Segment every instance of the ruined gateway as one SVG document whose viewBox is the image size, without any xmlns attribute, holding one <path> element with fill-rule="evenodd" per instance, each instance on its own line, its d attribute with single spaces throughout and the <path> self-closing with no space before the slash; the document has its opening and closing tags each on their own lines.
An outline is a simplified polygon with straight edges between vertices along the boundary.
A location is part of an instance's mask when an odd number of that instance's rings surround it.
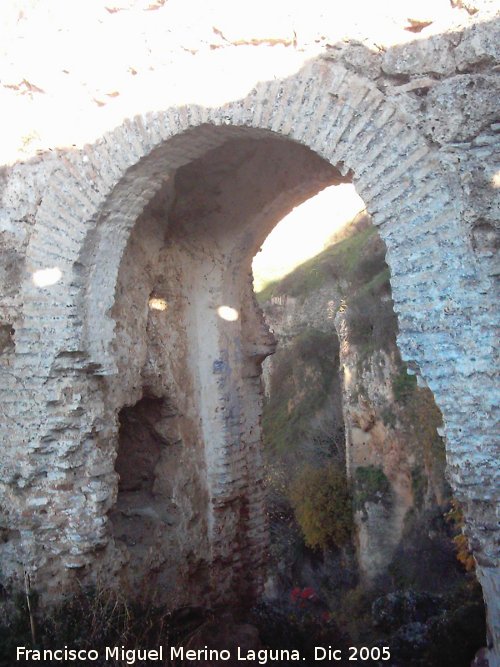
<svg viewBox="0 0 500 667">
<path fill-rule="evenodd" d="M 50 601 L 79 582 L 119 585 L 132 591 L 149 586 L 173 606 L 203 601 L 214 604 L 254 598 L 261 589 L 267 541 L 262 492 L 260 439 L 261 363 L 275 346 L 253 295 L 251 260 L 274 225 L 292 208 L 328 185 L 353 181 L 385 242 L 399 329 L 398 344 L 407 363 L 431 389 L 444 416 L 449 480 L 464 508 L 488 612 L 490 665 L 500 665 L 500 576 L 498 568 L 498 512 L 499 485 L 495 329 L 498 324 L 497 260 L 499 207 L 499 19 L 478 4 L 465 28 L 373 52 L 357 41 L 323 45 L 314 58 L 292 74 L 257 83 L 246 96 L 213 106 L 192 104 L 152 110 L 137 101 L 136 113 L 83 148 L 46 150 L 2 168 L 0 349 L 1 385 L 1 579 L 5 588 L 21 587 L 25 569 L 43 600 Z"/>
</svg>

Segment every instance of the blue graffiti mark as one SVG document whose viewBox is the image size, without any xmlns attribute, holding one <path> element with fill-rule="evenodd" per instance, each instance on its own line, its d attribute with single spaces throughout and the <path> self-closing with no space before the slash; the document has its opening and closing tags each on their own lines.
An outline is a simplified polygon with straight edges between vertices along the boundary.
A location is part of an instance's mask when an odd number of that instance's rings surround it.
<svg viewBox="0 0 500 667">
<path fill-rule="evenodd" d="M 213 373 L 216 374 L 220 374 L 224 373 L 227 369 L 227 364 L 224 360 L 220 359 L 213 361 Z"/>
</svg>

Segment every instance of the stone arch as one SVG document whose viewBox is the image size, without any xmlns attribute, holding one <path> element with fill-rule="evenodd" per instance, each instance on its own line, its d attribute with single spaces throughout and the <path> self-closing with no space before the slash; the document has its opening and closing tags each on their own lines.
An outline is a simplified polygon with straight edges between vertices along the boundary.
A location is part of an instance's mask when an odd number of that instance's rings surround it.
<svg viewBox="0 0 500 667">
<path fill-rule="evenodd" d="M 447 424 L 449 469 L 456 492 L 470 503 L 470 521 L 480 526 L 495 483 L 492 447 L 485 448 L 480 464 L 473 466 L 468 453 L 467 439 L 477 424 L 466 423 L 463 412 L 471 401 L 483 406 L 485 444 L 491 420 L 482 396 L 482 378 L 475 370 L 483 368 L 488 352 L 480 349 L 480 337 L 473 318 L 474 301 L 471 287 L 480 283 L 461 222 L 461 194 L 453 178 L 453 169 L 373 84 L 324 59 L 318 59 L 289 79 L 262 83 L 246 98 L 215 109 L 191 106 L 136 117 L 78 153 L 61 157 L 38 215 L 26 262 L 30 271 L 57 264 L 63 278 L 47 292 L 26 281 L 23 324 L 16 333 L 18 351 L 27 350 L 43 336 L 45 351 L 34 360 L 40 380 L 50 378 L 55 392 L 61 387 L 62 377 L 87 371 L 96 376 L 115 372 L 108 350 L 113 336 L 113 321 L 109 318 L 120 261 L 133 225 L 149 200 L 162 185 L 165 174 L 197 158 L 232 137 L 276 136 L 308 147 L 345 175 L 350 173 L 387 246 L 393 292 L 400 328 L 398 341 L 403 354 L 431 387 Z M 493 534 L 476 543 L 476 553 L 485 573 L 490 572 L 494 557 Z M 59 429 L 69 403 L 60 401 L 61 412 L 43 425 L 49 435 Z M 81 430 L 89 452 L 92 448 L 93 426 L 87 422 Z M 88 397 L 88 384 L 80 379 Z"/>
</svg>

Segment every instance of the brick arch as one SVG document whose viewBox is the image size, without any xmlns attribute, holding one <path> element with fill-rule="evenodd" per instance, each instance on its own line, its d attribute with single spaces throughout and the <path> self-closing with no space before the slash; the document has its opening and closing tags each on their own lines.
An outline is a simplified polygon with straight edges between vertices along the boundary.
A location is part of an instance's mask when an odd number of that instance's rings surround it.
<svg viewBox="0 0 500 667">
<path fill-rule="evenodd" d="M 482 398 L 481 378 L 474 374 L 474 362 L 483 355 L 470 317 L 475 305 L 472 290 L 464 290 L 464 281 L 473 286 L 478 279 L 461 221 L 461 197 L 451 169 L 391 102 L 372 83 L 320 58 L 289 79 L 260 84 L 247 98 L 216 108 L 187 106 L 134 118 L 78 153 L 61 157 L 39 211 L 26 262 L 30 270 L 56 265 L 62 270 L 62 279 L 47 292 L 26 281 L 24 300 L 24 324 L 16 333 L 20 352 L 44 337 L 44 356 L 37 360 L 39 377 L 48 377 L 56 371 L 74 373 L 84 368 L 100 375 L 115 372 L 108 350 L 113 337 L 113 320 L 109 317 L 121 258 L 135 221 L 168 174 L 234 136 L 261 137 L 265 133 L 305 145 L 346 174 L 352 172 L 355 185 L 387 244 L 393 296 L 399 319 L 399 344 L 404 358 L 415 363 L 435 395 L 447 423 L 449 471 L 458 494 L 464 496 L 464 488 L 473 489 L 469 497 L 481 504 L 488 501 L 495 483 L 488 470 L 495 451 L 485 448 L 482 464 L 471 466 L 467 440 L 476 423 L 463 417 L 470 396 Z M 487 569 L 491 565 L 493 543 L 488 536 L 486 547 L 478 542 L 477 552 Z M 469 517 L 475 522 L 472 504 Z"/>
<path fill-rule="evenodd" d="M 103 373 L 112 372 L 106 350 L 113 335 L 113 324 L 107 314 L 112 305 L 117 272 L 127 239 L 136 219 L 163 181 L 165 175 L 232 137 L 249 133 L 257 137 L 267 132 L 304 144 L 346 173 L 352 171 L 356 189 L 365 202 L 387 243 L 394 282 L 395 301 L 399 304 L 397 280 L 401 271 L 391 249 L 400 246 L 399 229 L 424 236 L 431 225 L 434 232 L 454 226 L 455 245 L 463 241 L 463 253 L 467 242 L 460 232 L 454 202 L 456 195 L 443 180 L 434 152 L 375 86 L 339 66 L 320 60 L 311 64 L 294 77 L 260 85 L 246 98 L 217 109 L 189 106 L 134 118 L 79 153 L 62 157 L 38 213 L 36 229 L 28 250 L 28 262 L 31 269 L 43 268 L 52 262 L 61 268 L 64 277 L 51 291 L 54 299 L 47 311 L 47 323 L 53 320 L 59 298 L 63 328 L 56 339 L 64 344 L 52 353 L 80 351 L 89 354 L 89 362 Z M 25 319 L 31 321 L 36 318 L 41 329 L 45 326 L 44 310 L 40 303 L 40 291 L 27 281 L 25 293 Z M 86 332 L 79 315 L 85 302 L 84 322 L 93 317 L 100 323 Z M 18 343 L 29 342 L 32 329 L 29 325 L 18 332 Z M 93 297 L 98 286 L 99 298 Z"/>
</svg>

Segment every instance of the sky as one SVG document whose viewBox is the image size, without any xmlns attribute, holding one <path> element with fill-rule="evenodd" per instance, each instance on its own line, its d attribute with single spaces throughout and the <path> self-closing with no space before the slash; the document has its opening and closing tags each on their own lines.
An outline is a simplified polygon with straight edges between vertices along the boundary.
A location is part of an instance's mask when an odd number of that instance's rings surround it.
<svg viewBox="0 0 500 667">
<path fill-rule="evenodd" d="M 193 103 L 210 106 L 245 97 L 257 83 L 291 75 L 328 45 L 341 44 L 348 36 L 376 52 L 395 44 L 421 39 L 450 29 L 456 30 L 471 18 L 464 9 L 453 9 L 449 0 L 386 0 L 383 4 L 364 0 L 351 0 L 347 3 L 330 0 L 255 0 L 248 6 L 229 0 L 0 0 L 0 105 L 6 130 L 0 144 L 0 163 L 4 164 L 36 155 L 40 151 L 82 146 L 122 123 L 124 118 L 178 104 Z M 408 32 L 413 20 L 427 25 L 421 33 Z"/>
<path fill-rule="evenodd" d="M 254 284 L 256 292 L 261 291 L 267 283 L 282 278 L 303 262 L 320 253 L 328 243 L 328 239 L 359 212 L 364 209 L 363 201 L 357 194 L 352 184 L 341 184 L 328 187 L 296 208 L 281 221 L 268 236 L 260 251 L 253 260 Z"/>
</svg>

